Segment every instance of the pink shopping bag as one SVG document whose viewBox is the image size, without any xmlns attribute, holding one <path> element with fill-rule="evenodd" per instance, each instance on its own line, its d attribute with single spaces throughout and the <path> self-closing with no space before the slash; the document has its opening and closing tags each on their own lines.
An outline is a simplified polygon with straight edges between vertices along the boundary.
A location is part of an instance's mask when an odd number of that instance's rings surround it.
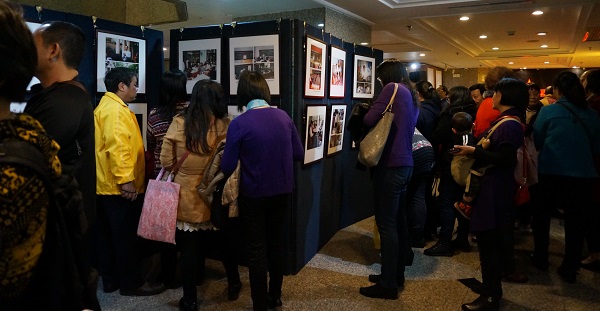
<svg viewBox="0 0 600 311">
<path fill-rule="evenodd" d="M 179 197 L 180 185 L 172 182 L 173 173 L 170 173 L 166 181 L 161 180 L 164 174 L 165 170 L 163 167 L 155 180 L 150 180 L 147 187 L 142 211 L 139 222 L 137 233 L 140 237 L 151 240 L 165 242 L 175 244 L 176 221 Z"/>
</svg>

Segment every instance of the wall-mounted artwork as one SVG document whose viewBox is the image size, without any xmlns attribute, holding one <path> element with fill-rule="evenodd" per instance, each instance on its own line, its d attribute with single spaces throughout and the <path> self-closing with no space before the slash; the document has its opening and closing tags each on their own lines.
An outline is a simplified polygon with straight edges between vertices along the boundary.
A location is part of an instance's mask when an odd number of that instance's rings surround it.
<svg viewBox="0 0 600 311">
<path fill-rule="evenodd" d="M 27 25 L 29 29 L 32 33 L 42 25 L 43 24 L 31 22 L 26 22 Z M 40 83 L 40 80 L 34 76 L 27 87 L 27 91 L 30 91 L 32 86 L 36 84 Z"/>
<path fill-rule="evenodd" d="M 275 95 L 279 95 L 279 39 L 278 35 L 266 35 L 264 36 L 240 37 L 230 38 L 230 94 L 233 95 L 237 94 L 238 81 L 241 74 L 245 71 L 257 71 L 261 73 L 268 83 L 271 94 Z"/>
<path fill-rule="evenodd" d="M 366 57 L 358 55 L 354 55 L 354 68 L 353 91 L 353 98 L 373 98 L 374 93 L 375 67 L 374 69 L 375 60 L 374 58 Z"/>
<path fill-rule="evenodd" d="M 243 111 L 239 111 L 237 106 L 235 105 L 228 105 L 228 116 L 230 120 L 232 120 L 246 111 L 246 107 L 244 106 L 242 110 Z"/>
<path fill-rule="evenodd" d="M 346 52 L 333 46 L 331 48 L 330 80 L 330 94 L 329 94 L 331 98 L 343 98 L 345 94 L 345 72 Z"/>
<path fill-rule="evenodd" d="M 325 75 L 325 66 L 327 58 L 327 47 L 325 43 L 307 36 L 306 41 L 306 67 L 305 88 L 304 95 L 307 97 L 324 97 L 326 80 Z"/>
<path fill-rule="evenodd" d="M 129 103 L 128 106 L 131 111 L 134 112 L 142 135 L 144 145 L 144 149 L 147 150 L 146 142 L 147 132 L 147 103 Z"/>
<path fill-rule="evenodd" d="M 137 72 L 138 78 L 138 93 L 145 94 L 146 80 L 146 43 L 144 39 L 135 38 L 106 32 L 97 31 L 97 92 L 106 92 L 106 88 L 104 82 L 105 75 L 114 68 L 121 67 L 129 68 Z"/>
<path fill-rule="evenodd" d="M 330 126 L 327 155 L 329 156 L 342 151 L 345 125 L 346 105 L 332 105 L 331 108 Z"/>
<path fill-rule="evenodd" d="M 186 88 L 188 94 L 191 94 L 193 87 L 198 80 L 210 79 L 220 83 L 221 76 L 221 38 L 215 39 L 193 40 L 179 42 L 179 63 L 178 68 L 185 73 L 188 78 Z"/>
<path fill-rule="evenodd" d="M 323 158 L 324 150 L 325 125 L 326 111 L 326 105 L 312 105 L 306 107 L 306 127 L 305 150 L 304 164 L 308 164 L 314 162 Z"/>
</svg>

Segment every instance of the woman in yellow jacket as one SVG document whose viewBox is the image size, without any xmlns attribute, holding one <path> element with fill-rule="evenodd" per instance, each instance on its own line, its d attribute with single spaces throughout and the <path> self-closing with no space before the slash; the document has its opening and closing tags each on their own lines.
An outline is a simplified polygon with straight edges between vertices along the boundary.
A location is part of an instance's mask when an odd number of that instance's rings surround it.
<svg viewBox="0 0 600 311">
<path fill-rule="evenodd" d="M 197 262 L 204 254 L 209 243 L 209 239 L 217 236 L 212 229 L 214 229 L 210 222 L 210 209 L 201 198 L 196 189 L 202 178 L 209 161 L 211 152 L 225 136 L 230 120 L 226 118 L 227 110 L 226 106 L 222 101 L 223 93 L 222 86 L 218 83 L 211 80 L 200 80 L 193 88 L 190 103 L 183 113 L 175 117 L 164 137 L 160 160 L 163 167 L 169 169 L 187 152 L 190 152 L 181 165 L 174 179 L 181 187 L 177 219 L 176 244 L 181 252 L 180 265 L 183 287 L 183 296 L 179 303 L 180 310 L 197 310 Z M 225 260 L 232 257 L 224 256 L 224 264 L 228 278 L 230 300 L 236 300 L 241 287 L 236 260 Z"/>
</svg>

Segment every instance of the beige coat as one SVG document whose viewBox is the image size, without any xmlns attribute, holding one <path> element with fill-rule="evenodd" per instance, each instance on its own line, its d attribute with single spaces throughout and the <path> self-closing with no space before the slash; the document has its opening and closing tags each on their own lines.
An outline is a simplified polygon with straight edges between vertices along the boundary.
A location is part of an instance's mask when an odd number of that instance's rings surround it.
<svg viewBox="0 0 600 311">
<path fill-rule="evenodd" d="M 175 182 L 181 185 L 179 205 L 177 216 L 178 221 L 193 223 L 200 223 L 210 221 L 210 209 L 200 197 L 196 189 L 202 178 L 208 164 L 210 154 L 197 154 L 191 152 L 182 165 L 174 179 Z M 162 166 L 168 169 L 172 167 L 181 157 L 186 152 L 184 129 L 184 120 L 183 116 L 176 116 L 170 126 L 164 138 L 160 158 Z M 217 119 L 214 124 L 209 130 L 207 140 L 213 149 L 217 144 L 216 137 L 226 134 L 229 123 L 229 119 Z"/>
</svg>

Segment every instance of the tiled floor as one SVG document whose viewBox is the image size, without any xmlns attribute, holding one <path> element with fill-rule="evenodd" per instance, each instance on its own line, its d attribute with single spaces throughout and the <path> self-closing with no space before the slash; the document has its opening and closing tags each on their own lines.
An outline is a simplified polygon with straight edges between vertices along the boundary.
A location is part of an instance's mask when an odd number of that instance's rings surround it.
<svg viewBox="0 0 600 311">
<path fill-rule="evenodd" d="M 478 296 L 456 280 L 464 278 L 480 278 L 479 263 L 475 244 L 471 253 L 457 253 L 452 257 L 430 257 L 422 255 L 422 249 L 415 249 L 415 262 L 406 271 L 407 282 L 397 301 L 366 298 L 358 294 L 358 287 L 370 285 L 366 275 L 379 272 L 378 253 L 373 248 L 371 228 L 373 219 L 369 218 L 339 231 L 313 259 L 296 275 L 284 277 L 283 310 L 341 310 L 345 311 L 382 310 L 460 310 L 461 304 L 472 301 Z M 581 269 L 576 284 L 572 285 L 562 282 L 555 271 L 561 259 L 563 247 L 562 227 L 558 221 L 553 221 L 552 232 L 550 268 L 547 273 L 528 266 L 527 255 L 532 246 L 530 233 L 517 233 L 517 261 L 519 269 L 529 274 L 530 280 L 527 284 L 503 283 L 504 297 L 500 310 L 579 311 L 600 310 L 600 274 Z M 197 289 L 200 300 L 199 310 L 252 310 L 247 268 L 240 267 L 243 285 L 239 300 L 230 303 L 226 298 L 227 284 L 222 266 L 219 262 L 207 260 L 207 280 Z M 169 290 L 154 297 L 122 297 L 117 292 L 105 295 L 100 288 L 98 294 L 103 311 L 124 310 L 177 310 L 177 303 L 182 294 L 181 289 Z"/>
</svg>

